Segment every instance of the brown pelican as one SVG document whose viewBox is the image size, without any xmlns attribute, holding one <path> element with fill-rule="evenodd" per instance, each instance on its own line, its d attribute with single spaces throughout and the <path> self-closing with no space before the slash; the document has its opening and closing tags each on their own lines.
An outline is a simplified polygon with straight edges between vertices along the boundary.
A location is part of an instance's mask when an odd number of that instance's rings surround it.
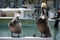
<svg viewBox="0 0 60 40">
<path fill-rule="evenodd" d="M 42 7 L 43 5 L 42 10 L 42 15 L 37 21 L 37 27 L 41 33 L 41 37 L 51 37 L 51 35 L 48 24 L 46 13 L 46 8 L 45 10 L 46 6 L 44 2 L 43 4 Z M 44 34 L 44 35 L 43 36 L 43 34 Z"/>
<path fill-rule="evenodd" d="M 18 16 L 14 18 L 9 24 L 9 28 L 11 32 L 11 36 L 13 37 L 13 33 L 14 33 L 18 34 L 18 38 L 19 36 L 19 35 L 21 32 L 21 23 L 19 23 L 19 17 Z"/>
</svg>

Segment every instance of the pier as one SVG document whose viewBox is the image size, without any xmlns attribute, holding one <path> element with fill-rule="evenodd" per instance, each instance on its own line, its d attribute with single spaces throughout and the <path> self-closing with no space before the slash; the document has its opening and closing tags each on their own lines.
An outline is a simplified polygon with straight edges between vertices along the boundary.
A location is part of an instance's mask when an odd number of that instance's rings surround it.
<svg viewBox="0 0 60 40">
<path fill-rule="evenodd" d="M 18 38 L 6 37 L 0 37 L 0 40 L 54 40 L 51 38 L 47 38 L 35 37 L 24 37 Z"/>
</svg>

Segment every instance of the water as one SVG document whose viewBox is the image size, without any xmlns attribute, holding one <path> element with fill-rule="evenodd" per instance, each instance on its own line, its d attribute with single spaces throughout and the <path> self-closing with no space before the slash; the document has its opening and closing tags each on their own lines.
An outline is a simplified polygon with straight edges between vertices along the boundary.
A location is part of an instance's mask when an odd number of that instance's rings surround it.
<svg viewBox="0 0 60 40">
<path fill-rule="evenodd" d="M 22 33 L 19 35 L 22 37 L 28 36 L 29 37 L 34 35 L 35 34 L 38 38 L 40 35 L 40 33 L 38 29 L 36 28 L 38 27 L 32 26 L 23 26 L 22 29 Z M 8 27 L 1 27 L 0 30 L 0 37 L 11 37 L 11 33 Z M 58 40 L 60 40 L 60 24 L 59 26 L 59 32 L 58 30 L 56 38 Z M 57 33 L 55 33 L 53 33 L 57 31 L 54 31 L 54 28 L 53 23 L 49 24 L 52 25 L 51 28 L 52 30 L 51 31 L 53 35 Z M 16 35 L 15 33 L 14 35 Z"/>
<path fill-rule="evenodd" d="M 36 36 L 40 36 L 40 33 L 38 29 L 36 28 L 38 27 L 31 27 L 29 26 L 25 27 L 26 26 L 22 27 L 22 33 L 19 35 L 23 37 L 28 36 L 33 36 L 35 33 Z M 0 37 L 10 37 L 11 36 L 11 32 L 10 32 L 9 28 L 2 27 L 1 29 L 0 27 Z M 15 35 L 16 35 L 16 34 L 15 33 Z"/>
</svg>

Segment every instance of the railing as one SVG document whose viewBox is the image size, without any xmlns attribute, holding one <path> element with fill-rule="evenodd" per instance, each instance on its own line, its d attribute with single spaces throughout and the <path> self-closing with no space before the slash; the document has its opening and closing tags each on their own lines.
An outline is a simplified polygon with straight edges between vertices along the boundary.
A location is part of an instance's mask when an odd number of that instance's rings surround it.
<svg viewBox="0 0 60 40">
<path fill-rule="evenodd" d="M 21 12 L 21 15 L 20 18 L 27 19 L 27 18 L 31 18 L 33 13 L 33 14 L 35 9 L 30 9 L 28 8 L 27 10 L 26 8 L 5 8 L 5 9 L 0 9 L 0 11 L 1 13 L 0 14 L 5 13 L 7 15 L 6 17 L 1 17 L 1 18 L 6 18 L 9 19 L 9 18 L 13 18 L 15 13 L 17 13 L 19 11 Z M 29 14 L 30 16 L 28 16 Z M 24 16 L 26 16 L 24 17 Z M 20 14 L 20 13 L 19 13 Z M 10 15 L 11 14 L 11 15 Z M 26 15 L 25 14 L 26 14 Z"/>
</svg>

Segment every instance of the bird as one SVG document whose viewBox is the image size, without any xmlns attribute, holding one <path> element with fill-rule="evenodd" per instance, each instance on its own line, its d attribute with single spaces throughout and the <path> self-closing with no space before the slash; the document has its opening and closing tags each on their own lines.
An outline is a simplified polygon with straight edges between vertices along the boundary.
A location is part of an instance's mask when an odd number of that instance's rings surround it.
<svg viewBox="0 0 60 40">
<path fill-rule="evenodd" d="M 11 32 L 11 37 L 13 37 L 13 33 L 15 33 L 19 35 L 17 37 L 19 37 L 20 32 L 21 34 L 21 26 L 22 28 L 21 21 L 19 24 L 19 17 L 17 15 L 9 24 L 9 29 Z"/>
<path fill-rule="evenodd" d="M 42 16 L 40 16 L 37 20 L 37 27 L 38 29 L 41 33 L 41 37 L 51 37 L 51 34 L 49 29 L 47 16 L 46 13 L 46 9 L 42 7 L 41 10 L 42 8 Z M 45 4 L 44 6 L 46 7 Z"/>
</svg>

